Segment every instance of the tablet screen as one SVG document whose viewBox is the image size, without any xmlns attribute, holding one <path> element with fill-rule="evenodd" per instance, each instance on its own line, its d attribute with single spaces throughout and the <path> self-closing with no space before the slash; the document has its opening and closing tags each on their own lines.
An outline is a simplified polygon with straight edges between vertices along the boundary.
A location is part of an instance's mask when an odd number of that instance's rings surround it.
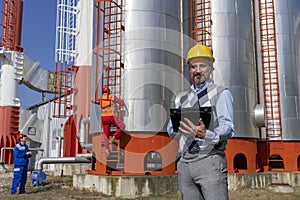
<svg viewBox="0 0 300 200">
<path fill-rule="evenodd" d="M 207 130 L 208 128 L 210 123 L 211 117 L 211 107 L 201 107 L 200 109 L 192 108 L 183 108 L 179 109 L 171 108 L 170 111 L 170 116 L 173 127 L 173 131 L 178 133 L 178 129 L 180 125 L 180 121 L 184 119 L 185 118 L 189 119 L 194 125 L 199 125 L 199 118 L 202 118 Z"/>
</svg>

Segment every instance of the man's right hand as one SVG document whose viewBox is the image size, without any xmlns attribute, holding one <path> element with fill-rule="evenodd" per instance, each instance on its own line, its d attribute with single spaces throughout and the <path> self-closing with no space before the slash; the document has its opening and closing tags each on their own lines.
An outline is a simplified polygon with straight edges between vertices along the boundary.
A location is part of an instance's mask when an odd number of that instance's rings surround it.
<svg viewBox="0 0 300 200">
<path fill-rule="evenodd" d="M 32 155 L 32 153 L 33 152 L 29 151 L 25 154 L 28 155 Z"/>
</svg>

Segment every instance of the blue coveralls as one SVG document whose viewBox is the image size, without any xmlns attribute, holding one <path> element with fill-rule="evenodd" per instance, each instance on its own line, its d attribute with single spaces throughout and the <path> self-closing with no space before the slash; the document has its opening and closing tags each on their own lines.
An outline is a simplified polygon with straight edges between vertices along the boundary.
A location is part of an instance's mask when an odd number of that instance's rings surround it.
<svg viewBox="0 0 300 200">
<path fill-rule="evenodd" d="M 16 191 L 20 183 L 19 193 L 25 193 L 25 187 L 27 179 L 27 175 L 29 158 L 32 156 L 30 155 L 26 155 L 26 154 L 29 150 L 28 145 L 20 143 L 17 143 L 13 151 L 14 157 L 14 176 L 12 182 L 11 193 L 16 193 Z"/>
</svg>

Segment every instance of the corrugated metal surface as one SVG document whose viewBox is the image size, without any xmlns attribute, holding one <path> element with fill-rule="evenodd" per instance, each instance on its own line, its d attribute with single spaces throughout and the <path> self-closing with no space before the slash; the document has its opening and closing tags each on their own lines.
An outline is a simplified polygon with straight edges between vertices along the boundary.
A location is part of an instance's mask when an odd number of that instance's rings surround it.
<svg viewBox="0 0 300 200">
<path fill-rule="evenodd" d="M 127 106 L 126 115 L 124 118 L 126 125 L 126 130 L 131 131 L 149 131 L 153 132 L 160 131 L 165 131 L 165 125 L 168 120 L 169 111 L 171 100 L 181 87 L 179 70 L 181 70 L 181 53 L 180 0 L 131 0 L 125 2 L 125 45 L 124 61 L 125 65 L 124 72 L 124 99 Z"/>
<path fill-rule="evenodd" d="M 282 140 L 299 140 L 300 138 L 298 131 L 300 128 L 300 110 L 299 95 L 300 89 L 299 85 L 300 83 L 299 78 L 300 72 L 299 61 L 300 51 L 299 53 L 300 46 L 299 42 L 300 38 L 300 2 L 297 0 L 274 0 L 275 6 L 275 18 L 276 26 L 278 70 L 280 93 L 282 124 Z"/>
<path fill-rule="evenodd" d="M 215 83 L 228 87 L 232 93 L 234 100 L 234 114 L 235 136 L 238 137 L 258 137 L 258 132 L 254 122 L 254 108 L 257 103 L 256 99 L 257 95 L 256 82 L 256 71 L 254 63 L 254 54 L 252 20 L 252 0 L 228 0 L 224 1 L 220 0 L 211 1 L 211 8 L 213 24 L 212 29 L 212 40 L 213 50 L 216 61 L 214 65 L 215 69 L 214 74 L 214 79 Z"/>
</svg>

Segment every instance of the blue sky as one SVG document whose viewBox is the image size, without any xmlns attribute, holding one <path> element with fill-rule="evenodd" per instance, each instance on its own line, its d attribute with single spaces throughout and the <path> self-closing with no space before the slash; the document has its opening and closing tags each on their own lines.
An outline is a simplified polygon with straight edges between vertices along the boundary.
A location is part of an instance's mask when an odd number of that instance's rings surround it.
<svg viewBox="0 0 300 200">
<path fill-rule="evenodd" d="M 55 39 L 56 29 L 55 31 L 56 23 L 56 6 L 57 0 L 23 0 L 23 16 L 22 33 L 21 44 L 24 49 L 24 53 L 34 61 L 39 61 L 41 66 L 45 69 L 53 71 L 55 70 Z M 35 104 L 41 102 L 42 94 L 38 92 L 33 91 L 24 85 L 19 85 L 19 97 L 21 101 L 21 107 L 27 107 Z"/>
</svg>

